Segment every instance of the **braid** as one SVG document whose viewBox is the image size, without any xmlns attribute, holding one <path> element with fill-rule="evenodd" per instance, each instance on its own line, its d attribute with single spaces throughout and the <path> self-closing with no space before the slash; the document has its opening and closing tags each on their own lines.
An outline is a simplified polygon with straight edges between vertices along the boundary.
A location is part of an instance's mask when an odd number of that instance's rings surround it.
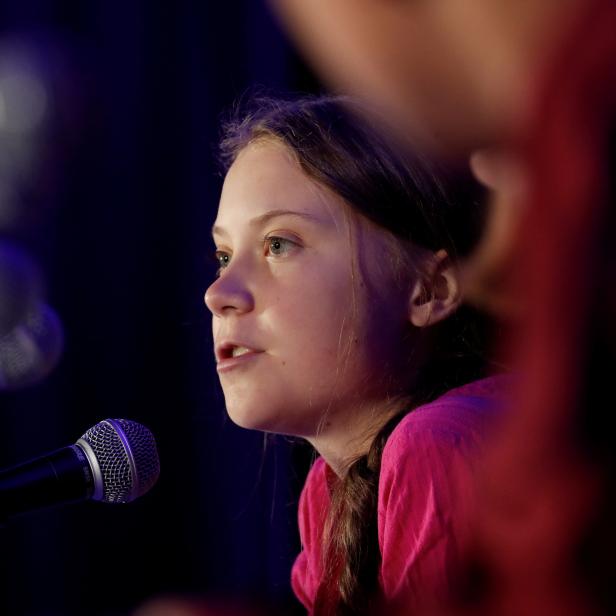
<svg viewBox="0 0 616 616">
<path fill-rule="evenodd" d="M 340 616 L 372 613 L 379 600 L 379 588 L 378 581 L 381 556 L 378 541 L 377 522 L 378 488 L 382 455 L 389 436 L 408 411 L 406 409 L 391 418 L 380 430 L 374 439 L 368 452 L 354 461 L 349 468 L 345 476 L 333 489 L 331 506 L 325 536 L 325 561 L 326 573 L 317 595 L 315 610 L 317 614 L 325 616 Z"/>
</svg>

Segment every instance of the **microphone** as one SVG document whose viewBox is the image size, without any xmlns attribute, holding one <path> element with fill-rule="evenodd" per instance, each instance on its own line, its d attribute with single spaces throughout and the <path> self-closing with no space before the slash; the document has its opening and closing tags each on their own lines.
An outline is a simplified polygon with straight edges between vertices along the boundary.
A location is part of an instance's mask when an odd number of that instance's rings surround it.
<svg viewBox="0 0 616 616">
<path fill-rule="evenodd" d="M 153 435 L 146 427 L 136 422 L 124 419 L 105 419 L 89 429 L 74 445 L 63 448 L 39 458 L 0 472 L 0 516 L 9 517 L 45 507 L 84 500 L 93 500 L 111 503 L 123 503 L 132 501 L 147 492 L 157 481 L 160 468 L 156 445 Z"/>
</svg>

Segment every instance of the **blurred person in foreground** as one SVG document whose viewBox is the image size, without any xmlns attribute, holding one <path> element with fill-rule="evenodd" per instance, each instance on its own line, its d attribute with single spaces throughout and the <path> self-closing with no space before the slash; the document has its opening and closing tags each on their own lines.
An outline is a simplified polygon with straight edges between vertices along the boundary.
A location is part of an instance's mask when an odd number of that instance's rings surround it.
<svg viewBox="0 0 616 616">
<path fill-rule="evenodd" d="M 366 96 L 396 121 L 408 136 L 461 161 L 473 148 L 490 147 L 492 152 L 476 155 L 472 165 L 477 175 L 501 190 L 484 243 L 467 263 L 467 298 L 518 318 L 514 333 L 503 352 L 524 370 L 506 424 L 486 460 L 482 502 L 469 563 L 473 563 L 467 594 L 457 603 L 478 614 L 565 614 L 614 613 L 616 569 L 613 565 L 616 540 L 611 525 L 615 512 L 615 445 L 605 404 L 611 399 L 610 374 L 615 364 L 616 254 L 613 249 L 616 88 L 616 4 L 610 0 L 276 0 L 272 3 L 315 65 L 334 86 Z"/>
</svg>

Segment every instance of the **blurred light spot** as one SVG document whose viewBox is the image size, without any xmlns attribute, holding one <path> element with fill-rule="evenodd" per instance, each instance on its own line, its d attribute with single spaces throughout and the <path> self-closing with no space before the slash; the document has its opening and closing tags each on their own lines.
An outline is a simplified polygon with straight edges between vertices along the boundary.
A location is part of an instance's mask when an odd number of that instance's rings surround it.
<svg viewBox="0 0 616 616">
<path fill-rule="evenodd" d="M 36 76 L 25 71 L 14 70 L 0 75 L 0 129 L 13 133 L 30 133 L 38 128 L 45 114 L 47 106 L 47 95 L 44 86 Z"/>
<path fill-rule="evenodd" d="M 19 211 L 14 191 L 11 185 L 0 178 L 0 229 L 5 229 L 13 226 L 17 222 Z M 0 163 L 0 170 L 2 169 L 2 165 Z"/>
<path fill-rule="evenodd" d="M 2 91 L 0 89 L 0 129 L 2 129 L 6 123 L 6 105 Z"/>
<path fill-rule="evenodd" d="M 45 378 L 55 366 L 61 357 L 64 343 L 64 335 L 61 321 L 53 309 L 46 304 L 41 303 L 20 323 L 12 330 L 0 338 L 0 390 L 13 390 L 32 385 Z"/>
<path fill-rule="evenodd" d="M 29 254 L 17 246 L 4 240 L 0 242 L 0 338 L 13 329 L 26 318 L 41 301 L 43 293 L 41 272 Z"/>
</svg>

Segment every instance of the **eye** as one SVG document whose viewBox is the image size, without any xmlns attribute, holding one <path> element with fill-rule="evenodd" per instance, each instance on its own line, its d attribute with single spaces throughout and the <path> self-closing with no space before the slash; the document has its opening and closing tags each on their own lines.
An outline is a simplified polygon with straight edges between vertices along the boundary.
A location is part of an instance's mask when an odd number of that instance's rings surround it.
<svg viewBox="0 0 616 616">
<path fill-rule="evenodd" d="M 297 243 L 288 239 L 277 236 L 270 236 L 265 238 L 265 250 L 266 256 L 273 256 L 277 257 L 281 256 L 285 256 L 299 245 Z"/>
<path fill-rule="evenodd" d="M 221 271 L 226 268 L 229 264 L 232 256 L 228 253 L 220 250 L 215 251 L 215 258 L 218 264 L 217 275 L 220 275 Z"/>
</svg>

